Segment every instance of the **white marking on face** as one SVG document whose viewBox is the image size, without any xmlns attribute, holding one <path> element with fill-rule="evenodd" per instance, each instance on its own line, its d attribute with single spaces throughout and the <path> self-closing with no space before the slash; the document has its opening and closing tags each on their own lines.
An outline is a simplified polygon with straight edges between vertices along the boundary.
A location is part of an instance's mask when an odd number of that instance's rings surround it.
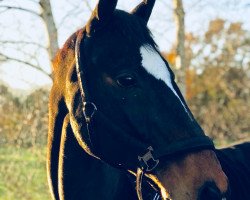
<svg viewBox="0 0 250 200">
<path fill-rule="evenodd" d="M 185 110 L 188 114 L 190 117 L 190 115 L 185 105 L 182 101 L 173 87 L 170 73 L 164 61 L 156 50 L 149 46 L 142 46 L 140 49 L 140 53 L 142 57 L 142 65 L 148 73 L 155 77 L 156 79 L 161 80 L 166 84 L 180 101 Z"/>
</svg>

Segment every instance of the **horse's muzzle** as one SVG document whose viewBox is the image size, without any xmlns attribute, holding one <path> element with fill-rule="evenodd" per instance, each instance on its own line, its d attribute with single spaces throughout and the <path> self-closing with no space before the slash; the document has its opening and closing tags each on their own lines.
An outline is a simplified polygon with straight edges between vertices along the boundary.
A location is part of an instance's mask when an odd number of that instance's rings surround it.
<svg viewBox="0 0 250 200">
<path fill-rule="evenodd" d="M 230 190 L 227 191 L 229 192 L 221 194 L 221 192 L 214 182 L 206 182 L 201 188 L 199 192 L 198 199 L 199 200 L 229 200 L 230 198 Z"/>
</svg>

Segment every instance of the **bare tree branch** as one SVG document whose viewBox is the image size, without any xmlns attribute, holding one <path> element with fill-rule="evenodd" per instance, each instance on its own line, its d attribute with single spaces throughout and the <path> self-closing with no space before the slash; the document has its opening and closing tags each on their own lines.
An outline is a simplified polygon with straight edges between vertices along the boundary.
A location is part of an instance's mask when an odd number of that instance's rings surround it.
<svg viewBox="0 0 250 200">
<path fill-rule="evenodd" d="M 89 2 L 91 1 L 85 0 L 84 2 L 86 6 L 89 10 L 90 11 L 91 11 L 92 13 L 93 9 L 90 4 Z"/>
<path fill-rule="evenodd" d="M 8 40 L 4 41 L 6 40 L 1 41 L 0 39 L 0 44 L 16 44 L 14 45 L 19 44 L 33 45 L 47 50 L 47 47 L 35 42 L 23 41 L 6 41 Z"/>
<path fill-rule="evenodd" d="M 174 14 L 175 21 L 176 27 L 176 53 L 177 57 L 175 63 L 176 67 L 180 69 L 179 74 L 179 82 L 180 88 L 184 96 L 186 96 L 186 65 L 185 60 L 186 62 L 185 47 L 185 19 L 185 14 L 182 0 L 173 0 Z"/>
<path fill-rule="evenodd" d="M 30 1 L 30 2 L 38 4 L 39 3 L 38 0 L 37 1 L 35 0 L 27 0 L 25 1 Z"/>
<path fill-rule="evenodd" d="M 41 7 L 41 16 L 45 24 L 47 32 L 49 42 L 48 51 L 50 59 L 50 61 L 52 61 L 56 54 L 59 48 L 58 39 L 58 33 L 54 18 L 52 11 L 51 5 L 49 0 L 39 0 L 39 4 Z"/>
<path fill-rule="evenodd" d="M 202 1 L 203 0 L 198 0 L 194 2 L 189 6 L 189 7 L 186 12 L 186 14 L 191 13 Z"/>
<path fill-rule="evenodd" d="M 35 82 L 26 80 L 25 78 L 20 77 L 17 79 L 23 82 L 28 85 L 37 87 L 40 86 L 36 83 Z M 8 77 L 12 78 L 13 80 L 16 79 L 16 76 L 13 75 L 8 73 Z"/>
<path fill-rule="evenodd" d="M 66 19 L 67 20 L 69 17 L 76 16 L 79 14 L 80 14 L 85 11 L 85 12 L 88 11 L 91 13 L 93 10 L 93 8 L 92 8 L 89 0 L 84 0 L 85 8 L 86 6 L 87 10 L 84 10 L 77 4 L 70 3 L 71 6 L 72 4 L 72 9 L 69 10 L 66 15 L 62 18 L 57 27 L 58 27 L 58 29 L 62 26 Z"/>
<path fill-rule="evenodd" d="M 58 28 L 60 28 L 68 17 L 69 17 L 76 13 L 76 12 L 79 7 L 80 6 L 74 6 L 62 19 L 58 25 Z"/>
<path fill-rule="evenodd" d="M 40 13 L 38 13 L 32 10 L 20 7 L 14 6 L 1 5 L 0 8 L 0 9 L 4 9 L 4 10 L 0 12 L 0 14 L 9 10 L 17 10 L 26 12 L 34 15 L 38 17 L 40 17 Z"/>
<path fill-rule="evenodd" d="M 0 53 L 0 61 L 13 61 L 24 64 L 27 66 L 32 67 L 32 68 L 37 70 L 50 78 L 52 78 L 51 74 L 42 69 L 40 66 L 32 64 L 32 63 L 16 58 L 11 57 L 4 54 Z"/>
</svg>

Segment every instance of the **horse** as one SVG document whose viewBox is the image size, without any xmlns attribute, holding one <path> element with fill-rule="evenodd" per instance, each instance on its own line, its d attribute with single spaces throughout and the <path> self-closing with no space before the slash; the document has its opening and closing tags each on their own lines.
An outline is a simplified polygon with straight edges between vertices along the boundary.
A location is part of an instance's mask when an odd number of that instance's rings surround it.
<svg viewBox="0 0 250 200">
<path fill-rule="evenodd" d="M 238 174 L 231 176 L 233 169 L 233 160 L 228 159 L 234 150 L 216 150 L 212 141 L 204 132 L 193 116 L 184 99 L 175 81 L 175 76 L 168 63 L 161 55 L 157 46 L 152 37 L 147 25 L 156 0 L 146 0 L 141 3 L 129 13 L 121 10 L 116 9 L 117 0 L 99 0 L 87 24 L 71 36 L 57 54 L 53 62 L 53 82 L 49 99 L 49 120 L 47 170 L 49 187 L 54 200 L 73 200 L 80 199 L 93 200 L 97 199 L 110 200 L 153 200 L 164 199 L 183 200 L 230 199 L 230 194 L 236 198 L 248 190 L 234 190 L 234 183 L 238 183 L 235 178 Z M 250 150 L 249 144 L 245 144 L 245 152 Z M 249 162 L 245 170 L 249 172 Z M 241 155 L 242 162 L 247 158 Z M 247 179 L 242 172 L 241 178 Z"/>
</svg>

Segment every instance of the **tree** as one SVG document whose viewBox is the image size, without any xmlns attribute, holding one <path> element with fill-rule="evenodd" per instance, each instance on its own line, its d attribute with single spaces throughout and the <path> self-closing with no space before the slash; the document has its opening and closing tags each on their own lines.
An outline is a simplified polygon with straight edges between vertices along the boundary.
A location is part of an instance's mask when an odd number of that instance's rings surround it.
<svg viewBox="0 0 250 200">
<path fill-rule="evenodd" d="M 185 12 L 184 12 L 182 0 L 173 0 L 174 11 L 174 15 L 176 32 L 176 50 L 175 67 L 179 70 L 178 73 L 178 82 L 180 86 L 180 88 L 184 96 L 186 96 L 186 64 L 185 59 L 186 61 L 185 54 Z"/>
<path fill-rule="evenodd" d="M 51 70 L 45 69 L 44 62 L 45 61 L 50 64 L 59 48 L 58 39 L 58 28 L 70 15 L 74 16 L 79 14 L 74 12 L 79 11 L 79 7 L 82 9 L 82 6 L 72 4 L 72 10 L 69 10 L 58 24 L 57 26 L 52 11 L 51 0 L 23 0 L 19 5 L 13 0 L 2 0 L 0 3 L 0 14 L 3 19 L 7 20 L 11 18 L 16 20 L 12 29 L 12 31 L 10 27 L 4 27 L 5 24 L 0 23 L 0 27 L 2 25 L 3 30 L 9 29 L 9 31 L 2 33 L 0 41 L 0 62 L 12 62 L 20 64 L 23 66 L 28 67 L 35 69 L 39 72 L 50 78 L 51 78 Z M 28 29 L 41 37 L 31 37 L 30 34 L 26 35 L 23 33 L 24 28 L 20 28 L 26 23 L 31 24 Z M 91 11 L 93 6 L 86 0 L 82 3 L 86 5 L 82 11 L 82 12 Z M 9 35 L 10 30 L 14 33 L 18 33 L 15 38 L 10 38 Z M 44 38 L 47 38 L 47 45 L 44 45 Z M 44 30 L 41 34 L 36 30 Z M 24 19 L 19 22 L 19 16 Z M 42 29 L 42 24 L 44 24 L 44 29 Z M 17 55 L 13 56 L 13 51 Z M 25 19 L 27 21 L 24 23 Z"/>
<path fill-rule="evenodd" d="M 48 51 L 51 62 L 52 60 L 55 56 L 59 48 L 58 41 L 58 32 L 56 27 L 54 18 L 52 12 L 50 0 L 39 0 L 39 4 L 41 7 L 41 13 L 40 15 L 43 20 L 47 31 L 48 37 Z"/>
<path fill-rule="evenodd" d="M 22 99 L 13 95 L 6 86 L 0 84 L 0 112 L 2 113 L 0 116 L 0 144 L 3 145 L 5 144 L 26 147 L 43 146 L 46 144 L 47 132 L 47 127 L 48 119 L 47 115 L 48 111 L 47 104 L 48 106 L 48 89 L 41 88 L 35 91 L 22 100 Z"/>
<path fill-rule="evenodd" d="M 14 2 L 4 0 L 0 2 L 1 15 L 3 15 L 7 12 L 24 12 L 29 14 L 33 16 L 33 18 L 38 18 L 44 22 L 46 27 L 45 32 L 48 37 L 48 41 L 49 41 L 47 46 L 43 46 L 42 44 L 28 40 L 18 40 L 14 39 L 8 40 L 0 40 L 2 47 L 0 53 L 0 60 L 5 61 L 12 61 L 24 64 L 26 66 L 32 67 L 32 68 L 37 70 L 50 78 L 51 76 L 50 72 L 47 71 L 40 65 L 36 56 L 36 52 L 43 50 L 47 51 L 51 61 L 55 55 L 55 54 L 58 49 L 57 28 L 56 28 L 51 8 L 50 1 L 48 0 L 31 1 L 41 10 L 39 11 L 33 10 L 29 8 L 25 8 L 25 4 L 22 4 L 22 6 L 15 6 Z M 23 53 L 23 56 L 19 57 L 14 57 L 8 53 L 4 53 L 10 46 L 14 47 L 13 49 Z M 33 53 L 27 52 L 26 48 L 30 48 L 31 45 L 33 50 L 38 48 Z M 27 3 L 30 0 L 26 0 Z M 21 31 L 17 29 L 16 31 Z"/>
<path fill-rule="evenodd" d="M 186 34 L 186 42 L 187 62 L 190 66 L 189 73 L 190 77 L 190 89 L 188 97 L 191 108 L 207 133 L 211 136 L 222 141 L 227 142 L 250 137 L 250 128 L 249 124 L 250 118 L 249 114 L 250 106 L 250 52 L 250 32 L 245 30 L 240 22 L 230 23 L 222 19 L 216 19 L 211 21 L 207 30 L 203 36 L 195 36 L 192 34 Z"/>
</svg>

